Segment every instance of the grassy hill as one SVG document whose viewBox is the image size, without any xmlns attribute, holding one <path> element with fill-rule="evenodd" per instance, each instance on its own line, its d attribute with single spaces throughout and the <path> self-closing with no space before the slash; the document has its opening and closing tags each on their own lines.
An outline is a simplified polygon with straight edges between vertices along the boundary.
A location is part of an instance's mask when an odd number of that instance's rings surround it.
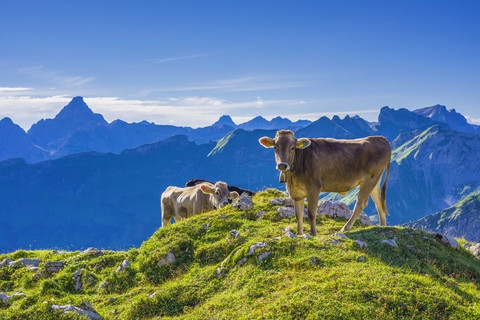
<svg viewBox="0 0 480 320">
<path fill-rule="evenodd" d="M 62 311 L 52 310 L 52 305 L 70 305 L 81 307 L 86 300 L 104 319 L 400 319 L 479 319 L 480 262 L 464 249 L 453 249 L 436 240 L 434 235 L 412 229 L 397 227 L 363 227 L 357 222 L 351 232 L 346 233 L 347 239 L 336 235 L 346 221 L 320 216 L 317 220 L 318 237 L 307 239 L 282 236 L 286 227 L 296 228 L 295 218 L 282 219 L 269 200 L 285 196 L 278 191 L 270 189 L 256 195 L 253 199 L 255 206 L 245 212 L 227 207 L 215 212 L 209 212 L 159 230 L 138 249 L 132 249 L 127 252 L 105 251 L 100 256 L 95 252 L 17 251 L 13 253 L 0 255 L 0 259 L 40 258 L 39 270 L 35 271 L 20 266 L 0 268 L 0 290 L 9 296 L 20 291 L 26 295 L 12 297 L 8 303 L 0 301 L 0 319 L 71 319 L 80 318 L 75 314 L 60 315 Z M 57 273 L 49 273 L 47 261 L 62 261 L 64 267 Z M 125 259 L 132 264 L 121 272 L 115 272 Z M 381 243 L 385 239 L 396 239 L 397 247 Z M 365 241 L 369 247 L 361 248 L 354 240 Z M 231 236 L 231 230 L 237 230 L 241 238 Z M 251 246 L 263 242 L 253 254 Z M 175 262 L 168 263 L 173 254 Z M 266 212 L 258 219 L 259 211 Z"/>
</svg>

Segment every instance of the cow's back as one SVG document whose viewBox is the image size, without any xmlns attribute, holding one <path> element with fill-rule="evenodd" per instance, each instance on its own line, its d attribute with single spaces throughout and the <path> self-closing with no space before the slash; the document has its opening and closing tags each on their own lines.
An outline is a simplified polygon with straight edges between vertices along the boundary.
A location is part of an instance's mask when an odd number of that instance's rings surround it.
<svg viewBox="0 0 480 320">
<path fill-rule="evenodd" d="M 323 192 L 343 192 L 351 190 L 355 187 L 367 176 L 376 173 L 380 168 L 384 169 L 390 160 L 391 149 L 389 143 L 384 137 L 378 136 L 365 137 L 367 138 L 347 140 L 324 138 L 310 139 L 311 143 L 310 146 L 304 149 L 297 149 L 295 156 L 295 161 L 292 167 L 293 171 L 293 178 L 301 185 L 321 187 Z"/>
</svg>

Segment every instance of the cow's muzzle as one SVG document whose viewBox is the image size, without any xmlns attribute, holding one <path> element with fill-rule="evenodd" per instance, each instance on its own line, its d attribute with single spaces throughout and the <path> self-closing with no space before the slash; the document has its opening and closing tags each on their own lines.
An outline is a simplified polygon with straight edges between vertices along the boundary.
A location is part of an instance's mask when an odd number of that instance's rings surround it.
<svg viewBox="0 0 480 320">
<path fill-rule="evenodd" d="M 282 171 L 286 171 L 290 170 L 290 167 L 288 163 L 281 162 L 276 164 L 278 165 L 276 166 L 277 170 Z"/>
</svg>

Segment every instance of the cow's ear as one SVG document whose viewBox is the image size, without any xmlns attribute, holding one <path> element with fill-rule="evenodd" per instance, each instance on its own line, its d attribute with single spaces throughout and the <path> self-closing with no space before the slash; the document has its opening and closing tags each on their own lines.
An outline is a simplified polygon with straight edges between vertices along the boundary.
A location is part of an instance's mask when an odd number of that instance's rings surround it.
<svg viewBox="0 0 480 320">
<path fill-rule="evenodd" d="M 201 189 L 204 193 L 208 194 L 212 194 L 214 193 L 214 189 L 206 185 L 201 185 Z"/>
<path fill-rule="evenodd" d="M 301 139 L 297 139 L 296 144 L 296 148 L 303 149 L 307 147 L 311 144 L 311 141 L 309 139 L 305 138 L 299 138 Z"/>
<path fill-rule="evenodd" d="M 270 148 L 274 146 L 274 139 L 272 139 L 268 137 L 263 137 L 259 139 L 259 143 L 266 148 Z"/>
<path fill-rule="evenodd" d="M 230 198 L 238 198 L 239 196 L 238 192 L 234 191 L 232 192 L 230 192 L 229 195 Z"/>
</svg>

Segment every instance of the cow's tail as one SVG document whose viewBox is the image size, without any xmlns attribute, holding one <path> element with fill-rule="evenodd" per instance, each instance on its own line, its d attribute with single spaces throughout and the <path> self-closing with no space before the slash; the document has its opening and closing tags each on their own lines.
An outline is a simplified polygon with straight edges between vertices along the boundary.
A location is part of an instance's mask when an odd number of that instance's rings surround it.
<svg viewBox="0 0 480 320">
<path fill-rule="evenodd" d="M 384 211 L 388 216 L 389 214 L 386 204 L 386 195 L 387 183 L 389 175 L 390 167 L 390 162 L 389 160 L 387 167 L 387 169 L 385 179 L 381 189 L 381 196 L 382 206 Z"/>
</svg>

